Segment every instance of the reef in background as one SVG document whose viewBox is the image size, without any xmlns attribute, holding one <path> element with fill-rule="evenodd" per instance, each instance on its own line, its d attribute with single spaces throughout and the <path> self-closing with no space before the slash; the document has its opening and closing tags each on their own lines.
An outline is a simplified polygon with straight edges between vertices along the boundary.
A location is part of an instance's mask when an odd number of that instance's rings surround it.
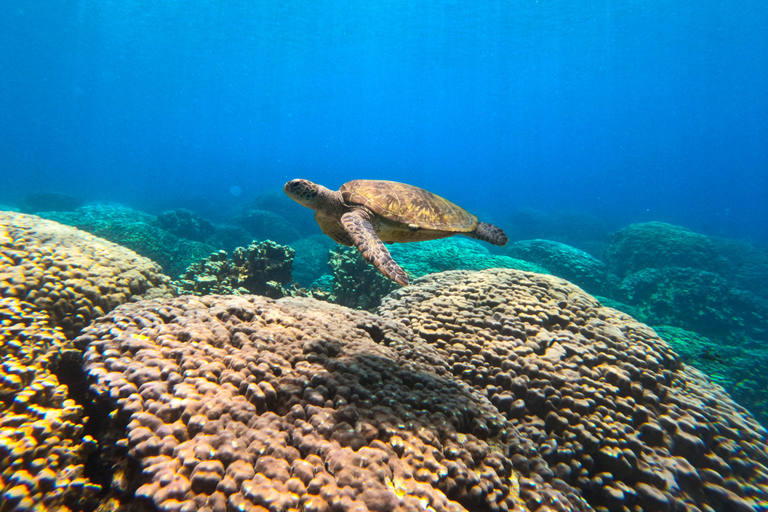
<svg viewBox="0 0 768 512">
<path fill-rule="evenodd" d="M 270 240 L 258 243 L 253 243 L 246 247 L 239 247 L 234 250 L 231 260 L 223 249 L 187 267 L 186 271 L 173 284 L 177 293 L 181 295 L 230 294 L 238 295 L 255 294 L 276 298 L 288 296 L 310 296 L 326 300 L 328 295 L 319 289 L 309 290 L 303 289 L 293 283 L 292 269 L 295 252 L 291 247 L 280 245 Z"/>
</svg>

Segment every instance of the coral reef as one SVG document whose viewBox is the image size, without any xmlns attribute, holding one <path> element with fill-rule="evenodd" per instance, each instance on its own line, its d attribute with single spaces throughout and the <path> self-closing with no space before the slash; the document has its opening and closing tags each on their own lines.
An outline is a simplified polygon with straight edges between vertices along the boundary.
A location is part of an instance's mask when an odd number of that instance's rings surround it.
<svg viewBox="0 0 768 512">
<path fill-rule="evenodd" d="M 53 371 L 66 352 L 75 350 L 60 329 L 51 327 L 47 315 L 37 311 L 33 305 L 11 298 L 0 298 L 0 429 L 0 510 L 66 510 L 65 506 L 76 509 L 92 504 L 99 487 L 91 483 L 83 476 L 86 457 L 95 448 L 96 442 L 90 435 L 83 435 L 83 408 L 68 397 L 67 387 L 59 382 Z"/>
<path fill-rule="evenodd" d="M 0 213 L 0 296 L 16 298 L 33 304 L 41 311 L 47 312 L 56 326 L 61 327 L 66 336 L 71 338 L 93 319 L 130 300 L 169 295 L 168 279 L 156 264 L 127 249 L 82 231 L 31 215 L 6 212 Z"/>
<path fill-rule="evenodd" d="M 676 226 L 656 222 L 628 226 L 615 234 L 606 248 L 606 257 L 612 270 L 619 275 L 620 282 L 610 297 L 630 305 L 615 303 L 616 307 L 631 314 L 649 325 L 658 326 L 666 333 L 675 328 L 686 335 L 668 337 L 682 353 L 691 356 L 688 362 L 706 372 L 767 425 L 766 404 L 768 400 L 761 376 L 768 374 L 768 361 L 757 349 L 768 337 L 768 252 L 743 241 L 707 237 Z M 700 352 L 701 357 L 695 357 L 697 351 L 703 350 L 701 340 L 706 340 L 707 352 Z M 726 361 L 730 369 L 721 368 L 717 360 Z M 736 376 L 745 376 L 736 382 Z"/>
<path fill-rule="evenodd" d="M 117 203 L 105 202 L 101 203 L 90 203 L 82 206 L 71 212 L 58 212 L 54 211 L 40 212 L 39 216 L 78 228 L 92 233 L 98 229 L 107 230 L 110 225 L 140 223 L 154 225 L 156 221 L 156 217 L 148 213 L 130 208 Z"/>
<path fill-rule="evenodd" d="M 658 269 L 646 269 L 629 275 L 621 282 L 618 292 L 622 300 L 635 306 L 640 311 L 640 320 L 652 325 L 673 325 L 732 342 L 742 340 L 746 336 L 762 339 L 768 338 L 768 302 L 747 291 L 738 289 L 718 274 L 698 269 L 667 267 Z"/>
<path fill-rule="evenodd" d="M 235 265 L 243 269 L 241 276 L 241 286 L 257 294 L 265 295 L 269 288 L 268 282 L 275 282 L 279 284 L 289 284 L 292 280 L 292 268 L 295 251 L 290 247 L 280 245 L 272 241 L 268 240 L 264 242 L 251 244 L 246 248 L 237 248 L 233 253 L 233 261 Z"/>
<path fill-rule="evenodd" d="M 157 217 L 157 223 L 163 229 L 179 237 L 200 242 L 204 242 L 216 233 L 216 228 L 208 221 L 188 210 L 184 209 L 177 209 L 164 212 Z"/>
<path fill-rule="evenodd" d="M 483 394 L 452 377 L 443 358 L 400 323 L 310 299 L 270 299 L 255 296 L 227 297 L 185 297 L 126 305 L 96 323 L 76 342 L 86 348 L 85 359 L 94 392 L 115 405 L 114 422 L 125 425 L 126 435 L 118 444 L 139 468 L 135 472 L 136 497 L 151 500 L 158 510 L 214 510 L 397 511 L 588 510 L 588 506 L 565 484 L 558 490 L 536 477 L 528 478 L 512 470 L 513 462 L 506 455 L 508 447 L 518 442 L 518 434 Z"/>
<path fill-rule="evenodd" d="M 500 267 L 548 273 L 545 269 L 536 264 L 507 256 L 491 254 L 483 244 L 468 239 L 456 237 L 448 239 L 404 244 L 391 244 L 388 248 L 393 257 L 412 279 L 433 273 L 458 269 L 477 270 Z M 338 246 L 332 250 L 329 263 L 334 277 L 332 301 L 350 307 L 371 310 L 376 308 L 386 294 L 398 288 L 396 284 L 386 279 L 365 262 L 357 249 Z"/>
<path fill-rule="evenodd" d="M 96 448 L 96 441 L 84 433 L 85 409 L 73 400 L 64 378 L 73 372 L 82 378 L 73 380 L 75 386 L 83 383 L 80 353 L 66 340 L 78 335 L 83 326 L 126 301 L 152 297 L 171 296 L 168 281 L 156 264 L 124 248 L 80 230 L 31 215 L 0 211 L 0 510 L 37 510 L 41 511 L 92 510 L 96 505 L 98 486 L 88 480 L 85 470 L 87 456 Z"/>
<path fill-rule="evenodd" d="M 178 280 L 171 282 L 177 294 L 182 295 L 229 294 L 242 295 L 250 292 L 239 285 L 241 270 L 229 259 L 226 251 L 221 250 L 188 266 L 184 273 L 180 275 Z"/>
<path fill-rule="evenodd" d="M 352 308 L 357 309 L 374 310 L 380 303 L 383 297 L 400 286 L 386 278 L 373 267 L 366 262 L 356 248 L 339 246 L 330 251 L 329 265 L 333 274 L 333 280 L 332 293 L 330 297 L 330 301 Z"/>
<path fill-rule="evenodd" d="M 282 246 L 271 241 L 253 243 L 246 248 L 240 247 L 235 249 L 231 261 L 225 251 L 219 251 L 200 261 L 189 266 L 179 280 L 173 282 L 178 294 L 228 294 L 241 295 L 250 293 L 276 298 L 288 296 L 310 296 L 321 299 L 328 299 L 328 294 L 320 290 L 307 290 L 291 284 L 294 250 L 288 246 Z"/>
<path fill-rule="evenodd" d="M 0 212 L 0 489 L 3 510 L 91 510 L 97 507 L 134 506 L 136 510 L 475 511 L 480 512 L 574 510 L 716 512 L 762 510 L 768 500 L 768 433 L 720 387 L 686 364 L 689 361 L 713 373 L 734 396 L 755 405 L 758 415 L 767 411 L 766 351 L 742 338 L 726 345 L 670 326 L 657 328 L 679 350 L 680 357 L 650 328 L 617 310 L 602 306 L 583 290 L 559 278 L 507 269 L 431 273 L 383 299 L 377 315 L 299 297 L 276 300 L 255 296 L 157 298 L 169 295 L 168 281 L 155 264 L 128 250 L 72 228 L 24 214 Z M 663 308 L 646 311 L 637 297 L 659 283 L 656 291 L 673 289 L 679 280 L 693 305 L 721 308 L 718 295 L 735 330 L 762 337 L 762 296 L 728 284 L 760 274 L 760 255 L 745 255 L 737 271 L 727 277 L 707 270 L 669 266 L 635 271 L 623 277 L 640 315 L 678 319 L 695 313 L 681 292 L 665 299 L 680 311 L 665 317 Z M 258 275 L 270 272 L 270 262 L 292 260 L 291 249 L 269 242 L 238 249 L 230 262 L 223 252 L 216 253 L 199 268 L 217 279 L 231 270 L 228 264 Z M 414 257 L 411 269 L 432 269 L 453 258 L 454 265 L 481 260 L 469 247 L 445 241 L 433 245 L 455 255 L 444 260 Z M 290 265 L 274 265 L 275 277 L 290 282 Z M 430 252 L 427 244 L 393 246 L 397 250 Z M 83 385 L 86 371 L 95 401 L 70 381 Z M 104 490 L 87 479 L 98 470 Z M 728 259 L 722 245 L 714 244 L 721 261 Z M 67 340 L 82 330 L 73 347 Z M 367 285 L 349 280 L 349 289 Z"/>
<path fill-rule="evenodd" d="M 603 258 L 611 272 L 622 278 L 629 274 L 648 268 L 685 267 L 714 271 L 721 266 L 722 262 L 714 244 L 710 238 L 679 226 L 658 222 L 650 222 L 630 225 L 612 234 L 604 249 Z"/>
<path fill-rule="evenodd" d="M 652 222 L 641 224 L 634 224 L 624 228 L 613 234 L 605 249 L 605 258 L 609 265 L 610 271 L 623 278 L 646 269 L 687 268 L 710 272 L 724 278 L 735 288 L 749 291 L 763 298 L 768 298 L 768 249 L 756 246 L 744 241 L 710 237 L 690 231 L 681 227 L 658 222 Z"/>
<path fill-rule="evenodd" d="M 450 270 L 481 270 L 489 268 L 511 268 L 536 272 L 549 273 L 544 268 L 536 264 L 502 255 L 490 253 L 488 245 L 463 237 L 453 237 L 453 238 L 405 244 L 394 244 L 389 247 L 392 256 L 406 271 L 414 279 L 428 274 Z"/>
<path fill-rule="evenodd" d="M 552 274 L 565 279 L 583 288 L 591 294 L 601 294 L 608 293 L 611 289 L 608 278 L 606 267 L 603 262 L 583 251 L 562 243 L 548 240 L 535 239 L 515 242 L 508 247 L 507 251 L 510 256 L 537 264 L 547 269 Z"/>
<path fill-rule="evenodd" d="M 591 505 L 609 510 L 754 510 L 768 498 L 768 433 L 721 389 L 696 370 L 682 366 L 669 346 L 648 327 L 615 310 L 601 307 L 595 299 L 566 281 L 554 277 L 499 269 L 476 272 L 453 271 L 423 278 L 385 298 L 378 312 L 382 317 L 403 322 L 435 348 L 452 373 L 485 394 L 521 434 L 507 449 L 510 459 L 517 470 L 536 473 L 557 488 L 569 485 L 577 488 Z"/>
<path fill-rule="evenodd" d="M 627 314 L 632 317 L 637 319 L 641 319 L 641 314 L 638 308 L 614 299 L 607 297 L 596 295 L 594 297 L 602 306 L 612 308 L 620 311 Z"/>
<path fill-rule="evenodd" d="M 739 288 L 750 291 L 764 298 L 768 298 L 768 247 L 759 247 L 744 241 L 720 238 L 711 238 L 719 257 L 723 260 L 723 265 L 717 268 L 717 272 L 725 277 Z"/>
<path fill-rule="evenodd" d="M 737 402 L 746 406 L 764 426 L 768 423 L 768 370 L 768 349 L 756 347 L 747 348 L 739 345 L 729 345 L 706 337 L 698 333 L 671 326 L 652 326 L 655 331 L 674 348 L 684 363 L 692 365 L 701 370 L 716 383 L 722 386 Z"/>
<path fill-rule="evenodd" d="M 155 225 L 157 221 L 154 216 L 115 204 L 101 203 L 86 205 L 74 212 L 45 212 L 40 216 L 65 224 L 73 226 L 120 245 L 152 260 L 162 266 L 164 272 L 171 277 L 177 276 L 185 270 L 188 265 L 212 253 L 216 248 L 203 243 L 179 238 Z"/>
</svg>

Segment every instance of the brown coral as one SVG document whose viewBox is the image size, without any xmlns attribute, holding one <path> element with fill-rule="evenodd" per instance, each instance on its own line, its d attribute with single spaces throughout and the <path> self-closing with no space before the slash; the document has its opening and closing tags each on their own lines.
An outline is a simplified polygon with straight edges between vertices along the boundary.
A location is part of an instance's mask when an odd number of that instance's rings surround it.
<svg viewBox="0 0 768 512">
<path fill-rule="evenodd" d="M 486 396 L 522 434 L 510 448 L 510 458 L 518 470 L 536 473 L 557 488 L 570 485 L 579 489 L 590 504 L 610 510 L 754 510 L 768 499 L 768 447 L 765 430 L 721 389 L 694 370 L 684 368 L 670 348 L 650 328 L 613 309 L 600 307 L 597 301 L 577 287 L 559 278 L 510 270 L 496 269 L 472 273 L 459 271 L 426 277 L 386 298 L 379 310 L 380 316 L 405 323 L 429 343 L 450 366 L 450 372 Z"/>
<path fill-rule="evenodd" d="M 168 278 L 162 274 L 159 265 L 127 249 L 79 230 L 31 215 L 9 212 L 0 212 L 0 296 L 17 298 L 33 304 L 40 310 L 48 313 L 56 325 L 60 326 L 68 337 L 73 337 L 94 318 L 100 316 L 126 301 L 149 297 L 169 295 Z"/>
<path fill-rule="evenodd" d="M 84 356 L 94 391 L 116 405 L 115 421 L 127 426 L 125 439 L 119 443 L 141 466 L 135 496 L 151 500 L 159 510 L 350 511 L 428 511 L 585 510 L 589 507 L 565 484 L 560 492 L 538 477 L 527 479 L 515 472 L 507 454 L 519 435 L 487 398 L 452 376 L 439 351 L 415 337 L 410 329 L 397 322 L 310 299 L 285 298 L 276 301 L 258 296 L 225 297 L 209 296 L 125 304 L 87 328 L 76 343 L 87 348 Z"/>
<path fill-rule="evenodd" d="M 59 329 L 50 327 L 47 316 L 34 310 L 33 306 L 11 298 L 0 298 L 0 509 L 5 510 L 67 510 L 60 508 L 65 504 L 78 508 L 99 489 L 82 476 L 87 454 L 94 448 L 95 442 L 90 436 L 83 436 L 83 408 L 67 397 L 67 387 L 61 384 L 52 372 L 64 351 L 73 350 Z"/>
</svg>

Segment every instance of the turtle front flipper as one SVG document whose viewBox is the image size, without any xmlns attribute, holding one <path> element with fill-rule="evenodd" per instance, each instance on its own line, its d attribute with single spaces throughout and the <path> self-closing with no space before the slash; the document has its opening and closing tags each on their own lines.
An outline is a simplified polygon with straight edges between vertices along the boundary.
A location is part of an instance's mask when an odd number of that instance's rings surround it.
<svg viewBox="0 0 768 512">
<path fill-rule="evenodd" d="M 371 223 L 356 212 L 348 212 L 341 217 L 341 222 L 352 241 L 367 262 L 372 265 L 387 278 L 403 286 L 407 286 L 409 281 L 405 272 L 392 258 L 389 252 L 376 233 Z"/>
</svg>

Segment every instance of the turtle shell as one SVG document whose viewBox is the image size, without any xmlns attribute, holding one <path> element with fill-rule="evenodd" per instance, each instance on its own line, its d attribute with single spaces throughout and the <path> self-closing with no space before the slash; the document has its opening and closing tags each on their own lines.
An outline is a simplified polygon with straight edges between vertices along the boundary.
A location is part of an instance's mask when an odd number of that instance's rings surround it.
<svg viewBox="0 0 768 512">
<path fill-rule="evenodd" d="M 398 182 L 375 180 L 354 180 L 343 184 L 339 190 L 346 204 L 365 206 L 378 215 L 392 221 L 408 225 L 414 224 L 422 229 L 452 232 L 468 232 L 474 230 L 478 223 L 478 218 L 455 204 L 426 190 L 410 185 Z"/>
</svg>

